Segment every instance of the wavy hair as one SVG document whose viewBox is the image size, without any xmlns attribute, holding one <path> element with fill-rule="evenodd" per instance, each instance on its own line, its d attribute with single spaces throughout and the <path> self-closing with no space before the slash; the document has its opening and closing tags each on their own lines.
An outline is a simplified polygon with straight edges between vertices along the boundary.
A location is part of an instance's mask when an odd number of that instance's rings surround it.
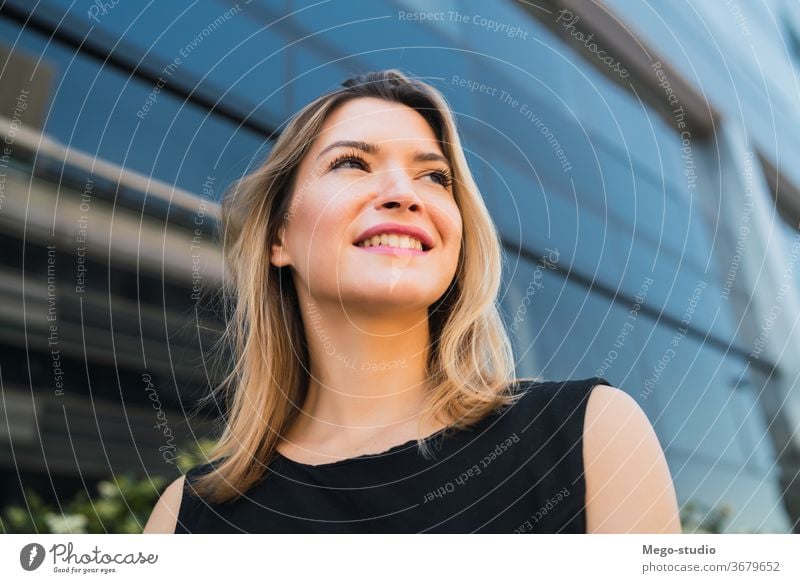
<svg viewBox="0 0 800 583">
<path fill-rule="evenodd" d="M 454 420 L 447 431 L 469 427 L 490 413 L 515 401 L 513 351 L 497 305 L 502 266 L 501 241 L 465 159 L 453 115 L 444 96 L 435 88 L 394 68 L 355 76 L 305 106 L 289 120 L 261 167 L 232 184 L 222 200 L 221 239 L 227 274 L 221 290 L 228 318 L 219 342 L 230 348 L 224 380 L 203 400 L 223 397 L 226 410 L 220 421 L 223 430 L 209 457 L 210 470 L 192 483 L 196 494 L 211 502 L 227 502 L 239 496 L 265 476 L 279 440 L 300 411 L 309 384 L 309 356 L 298 298 L 288 266 L 278 268 L 270 263 L 270 250 L 290 212 L 298 167 L 332 111 L 345 102 L 365 96 L 403 104 L 417 111 L 431 127 L 452 168 L 454 195 L 464 224 L 457 270 L 446 292 L 428 309 L 430 346 L 427 368 L 426 406 L 419 426 L 427 419 Z M 426 438 L 416 440 L 422 456 L 430 455 Z"/>
</svg>

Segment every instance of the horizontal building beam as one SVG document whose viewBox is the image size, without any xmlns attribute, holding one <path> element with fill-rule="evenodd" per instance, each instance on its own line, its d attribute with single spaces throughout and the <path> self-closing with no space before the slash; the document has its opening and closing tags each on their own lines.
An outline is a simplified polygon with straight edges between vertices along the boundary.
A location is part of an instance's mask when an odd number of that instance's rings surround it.
<svg viewBox="0 0 800 583">
<path fill-rule="evenodd" d="M 246 105 L 234 106 L 217 98 L 226 92 L 219 88 L 211 87 L 208 81 L 203 81 L 204 92 L 197 91 L 201 80 L 191 78 L 184 73 L 180 77 L 172 76 L 167 83 L 162 85 L 159 80 L 167 65 L 152 56 L 145 56 L 142 51 L 121 41 L 104 36 L 102 30 L 90 27 L 88 22 L 80 22 L 66 14 L 58 23 L 42 15 L 41 3 L 34 6 L 27 2 L 22 5 L 7 0 L 0 4 L 0 16 L 17 24 L 26 31 L 32 31 L 60 44 L 71 48 L 82 55 L 93 58 L 105 67 L 110 67 L 152 86 L 160 85 L 162 91 L 210 112 L 239 126 L 250 130 L 269 140 L 277 139 L 276 128 L 250 115 Z"/>
<path fill-rule="evenodd" d="M 641 99 L 662 116 L 670 126 L 676 127 L 676 109 L 680 106 L 685 117 L 680 119 L 694 137 L 707 137 L 712 135 L 720 117 L 718 113 L 703 95 L 699 92 L 657 51 L 642 40 L 600 0 L 538 0 L 535 5 L 523 1 L 518 4 L 585 58 L 586 62 L 614 82 Z M 668 86 L 663 85 L 666 79 Z"/>
</svg>

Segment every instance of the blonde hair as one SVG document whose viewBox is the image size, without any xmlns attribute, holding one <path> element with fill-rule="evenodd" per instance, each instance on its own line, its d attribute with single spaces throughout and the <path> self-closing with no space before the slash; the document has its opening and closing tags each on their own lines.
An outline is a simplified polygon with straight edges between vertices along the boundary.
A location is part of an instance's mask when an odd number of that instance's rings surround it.
<svg viewBox="0 0 800 583">
<path fill-rule="evenodd" d="M 298 166 L 334 108 L 358 97 L 373 97 L 410 106 L 423 116 L 434 132 L 453 171 L 454 194 L 464 224 L 457 270 L 448 290 L 428 310 L 431 347 L 427 364 L 429 384 L 424 418 L 453 420 L 451 431 L 470 426 L 498 408 L 515 402 L 513 351 L 496 303 L 501 279 L 501 241 L 469 169 L 449 106 L 440 91 L 395 69 L 367 73 L 344 81 L 342 86 L 313 100 L 289 120 L 263 165 L 233 184 L 222 200 L 222 240 L 228 275 L 221 292 L 231 313 L 221 339 L 234 356 L 227 355 L 230 369 L 219 385 L 204 401 L 224 392 L 226 407 L 221 436 L 208 458 L 213 469 L 193 481 L 194 492 L 212 503 L 235 499 L 264 477 L 279 439 L 299 413 L 308 385 L 309 357 L 297 294 L 288 267 L 276 267 L 270 263 L 270 251 L 290 210 Z M 416 441 L 423 456 L 430 454 L 424 437 Z"/>
</svg>

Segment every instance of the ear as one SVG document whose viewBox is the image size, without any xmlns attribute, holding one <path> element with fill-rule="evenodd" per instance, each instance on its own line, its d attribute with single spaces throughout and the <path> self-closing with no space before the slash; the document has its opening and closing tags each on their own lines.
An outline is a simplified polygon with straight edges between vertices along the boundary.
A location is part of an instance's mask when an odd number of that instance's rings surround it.
<svg viewBox="0 0 800 583">
<path fill-rule="evenodd" d="M 271 264 L 277 267 L 282 267 L 291 264 L 289 253 L 284 243 L 285 237 L 285 227 L 281 227 L 279 233 L 279 239 L 278 243 L 273 244 L 271 248 L 271 253 L 270 260 Z"/>
</svg>

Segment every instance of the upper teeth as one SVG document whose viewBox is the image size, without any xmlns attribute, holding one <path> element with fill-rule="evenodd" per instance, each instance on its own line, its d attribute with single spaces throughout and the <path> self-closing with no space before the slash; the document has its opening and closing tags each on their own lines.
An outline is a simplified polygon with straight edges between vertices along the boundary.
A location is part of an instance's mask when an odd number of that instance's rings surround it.
<svg viewBox="0 0 800 583">
<path fill-rule="evenodd" d="M 358 243 L 357 245 L 362 247 L 379 246 L 387 246 L 423 250 L 422 244 L 418 239 L 406 235 L 392 234 L 381 234 L 373 236 Z"/>
</svg>

